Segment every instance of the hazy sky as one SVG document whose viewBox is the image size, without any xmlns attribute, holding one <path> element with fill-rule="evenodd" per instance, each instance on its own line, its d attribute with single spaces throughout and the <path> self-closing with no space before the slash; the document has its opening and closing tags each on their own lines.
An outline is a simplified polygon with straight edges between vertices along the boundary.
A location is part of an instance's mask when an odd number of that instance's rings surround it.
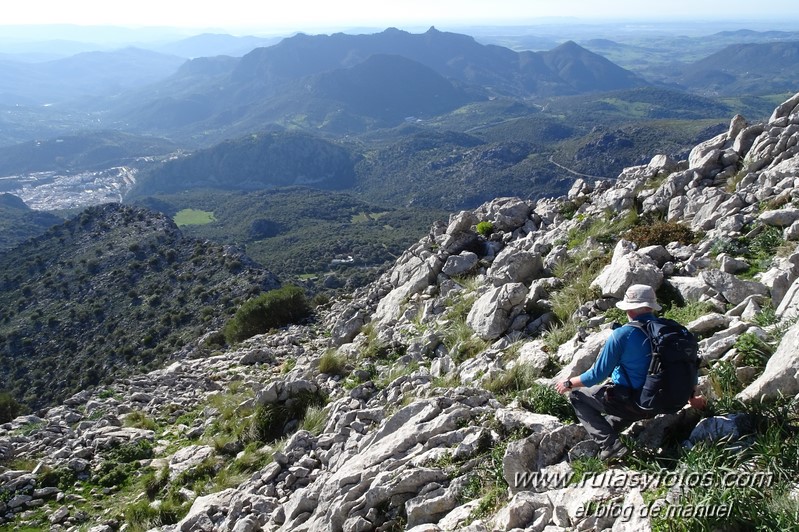
<svg viewBox="0 0 799 532">
<path fill-rule="evenodd" d="M 797 0 L 476 0 L 170 0 L 139 0 L 124 2 L 101 0 L 23 0 L 5 3 L 0 16 L 0 25 L 63 23 L 85 25 L 166 26 L 227 29 L 248 28 L 287 30 L 364 26 L 379 26 L 525 23 L 534 18 L 563 16 L 587 18 L 730 19 L 774 19 L 797 18 Z"/>
</svg>

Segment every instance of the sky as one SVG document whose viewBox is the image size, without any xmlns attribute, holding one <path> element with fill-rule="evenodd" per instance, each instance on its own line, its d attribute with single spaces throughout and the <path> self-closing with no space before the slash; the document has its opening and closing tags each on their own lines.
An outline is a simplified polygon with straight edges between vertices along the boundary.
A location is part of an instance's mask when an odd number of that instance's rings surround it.
<svg viewBox="0 0 799 532">
<path fill-rule="evenodd" d="M 371 26 L 383 27 L 467 25 L 494 25 L 523 24 L 542 17 L 577 17 L 589 19 L 772 19 L 797 18 L 797 0 L 478 0 L 139 0 L 129 2 L 117 2 L 106 0 L 24 0 L 17 2 L 5 2 L 0 17 L 0 25 L 59 24 L 96 25 L 112 25 L 132 27 L 157 26 L 224 29 L 232 32 L 238 29 L 258 29 L 262 31 L 303 31 L 324 28 Z"/>
</svg>

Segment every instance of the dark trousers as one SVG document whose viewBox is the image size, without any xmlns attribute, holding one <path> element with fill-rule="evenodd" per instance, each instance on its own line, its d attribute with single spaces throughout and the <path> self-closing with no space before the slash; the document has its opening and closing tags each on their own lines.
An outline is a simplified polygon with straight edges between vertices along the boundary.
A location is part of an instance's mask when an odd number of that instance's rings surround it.
<svg viewBox="0 0 799 532">
<path fill-rule="evenodd" d="M 605 385 L 597 385 L 592 387 L 575 389 L 570 394 L 570 400 L 581 423 L 589 434 L 605 449 L 611 446 L 618 440 L 618 434 L 634 422 L 643 418 L 639 416 L 632 417 L 614 409 L 604 401 Z"/>
</svg>

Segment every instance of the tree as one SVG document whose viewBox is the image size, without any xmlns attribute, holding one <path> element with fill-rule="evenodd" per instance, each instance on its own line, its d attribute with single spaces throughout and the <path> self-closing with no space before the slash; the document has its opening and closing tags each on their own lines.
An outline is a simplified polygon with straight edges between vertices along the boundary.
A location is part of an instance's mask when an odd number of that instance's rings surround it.
<svg viewBox="0 0 799 532">
<path fill-rule="evenodd" d="M 10 421 L 17 417 L 23 411 L 21 406 L 8 392 L 0 392 L 0 423 L 5 423 Z"/>
</svg>

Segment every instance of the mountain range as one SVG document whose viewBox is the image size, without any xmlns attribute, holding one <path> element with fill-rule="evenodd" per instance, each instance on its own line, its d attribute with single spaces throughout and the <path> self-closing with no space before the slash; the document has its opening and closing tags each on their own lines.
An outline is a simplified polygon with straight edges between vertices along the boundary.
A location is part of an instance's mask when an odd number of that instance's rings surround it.
<svg viewBox="0 0 799 532">
<path fill-rule="evenodd" d="M 239 193 L 242 204 L 251 203 L 259 191 L 293 187 L 287 197 L 297 198 L 299 186 L 349 193 L 351 203 L 368 202 L 370 214 L 401 207 L 421 221 L 420 209 L 469 209 L 498 195 L 529 198 L 563 194 L 576 176 L 611 179 L 625 166 L 642 163 L 657 152 L 683 158 L 699 138 L 726 128 L 724 116 L 743 111 L 756 117 L 769 112 L 781 94 L 743 95 L 723 100 L 691 93 L 674 78 L 653 83 L 568 39 L 547 51 L 535 52 L 484 44 L 471 36 L 431 29 L 419 35 L 391 28 L 374 34 L 294 35 L 275 44 L 257 47 L 242 56 L 220 55 L 190 59 L 132 48 L 83 54 L 68 58 L 14 67 L 44 80 L 63 76 L 62 100 L 55 105 L 9 105 L 0 122 L 0 174 L 6 174 L 2 189 L 26 198 L 47 198 L 62 192 L 56 186 L 81 172 L 125 165 L 126 185 L 117 191 L 113 182 L 83 184 L 88 190 L 105 187 L 112 192 L 96 196 L 111 199 L 126 193 L 132 180 L 138 181 L 127 200 L 159 205 L 170 203 L 155 196 L 185 194 L 179 204 L 191 211 L 190 197 L 213 215 L 212 199 L 220 190 Z M 270 260 L 269 245 L 284 246 L 287 238 L 302 250 L 316 245 L 299 234 L 237 231 L 240 245 L 262 262 Z M 219 50 L 237 44 L 259 46 L 268 42 L 206 34 L 181 45 Z M 344 246 L 316 246 L 327 251 L 304 264 L 325 265 L 337 257 L 326 250 L 342 250 L 370 268 L 378 266 L 372 250 L 362 256 Z M 191 228 L 198 237 L 225 235 L 220 219 Z M 386 240 L 381 227 L 373 220 L 357 230 L 373 229 L 374 244 Z M 339 203 L 337 197 L 311 195 L 317 208 Z M 28 172 L 52 172 L 46 179 L 13 179 Z M 709 60 L 700 72 L 713 72 L 725 59 Z M 35 85 L 41 96 L 59 86 L 43 82 Z M 299 271 L 292 260 L 291 274 L 318 276 L 321 271 Z M 32 181 L 48 192 L 33 195 L 26 191 Z M 789 45 L 782 41 L 762 53 L 776 53 Z M 151 60 L 155 68 L 148 74 L 135 70 Z M 31 234 L 26 230 L 15 233 L 8 246 Z M 391 236 L 385 260 L 400 240 Z M 115 63 L 136 66 L 129 72 L 108 65 Z M 761 61 L 764 72 L 780 63 Z M 735 40 L 736 35 L 716 37 L 713 41 Z M 607 39 L 596 46 L 613 47 Z M 258 217 L 269 221 L 275 212 Z M 139 83 L 159 77 L 142 88 Z"/>
<path fill-rule="evenodd" d="M 278 301 L 272 276 L 229 248 L 185 237 L 166 216 L 124 205 L 95 206 L 17 248 L 15 258 L 0 257 L 0 384 L 13 390 L 0 396 L 0 526 L 24 530 L 65 529 L 179 531 L 319 531 L 458 530 L 474 532 L 526 530 L 794 530 L 797 520 L 799 361 L 799 166 L 799 92 L 778 105 L 763 123 L 732 117 L 724 131 L 704 137 L 681 161 L 662 154 L 622 171 L 614 181 L 577 178 L 564 196 L 533 199 L 500 197 L 435 222 L 372 283 L 330 300 L 319 299 L 312 319 L 231 339 L 218 326 L 235 306 L 237 317 L 256 316 L 260 304 Z M 661 315 L 679 322 L 698 340 L 700 362 L 692 400 L 676 413 L 659 413 L 636 421 L 619 435 L 628 452 L 611 460 L 601 460 L 601 446 L 578 420 L 568 397 L 555 386 L 589 369 L 628 315 L 616 305 L 636 283 L 654 287 Z M 249 227 L 261 234 L 284 230 L 280 223 L 263 218 Z M 415 149 L 435 149 L 437 138 L 416 138 Z M 291 209 L 285 190 L 266 195 Z M 379 222 L 381 213 L 369 211 L 357 217 Z M 469 135 L 446 140 L 469 145 Z"/>
</svg>

